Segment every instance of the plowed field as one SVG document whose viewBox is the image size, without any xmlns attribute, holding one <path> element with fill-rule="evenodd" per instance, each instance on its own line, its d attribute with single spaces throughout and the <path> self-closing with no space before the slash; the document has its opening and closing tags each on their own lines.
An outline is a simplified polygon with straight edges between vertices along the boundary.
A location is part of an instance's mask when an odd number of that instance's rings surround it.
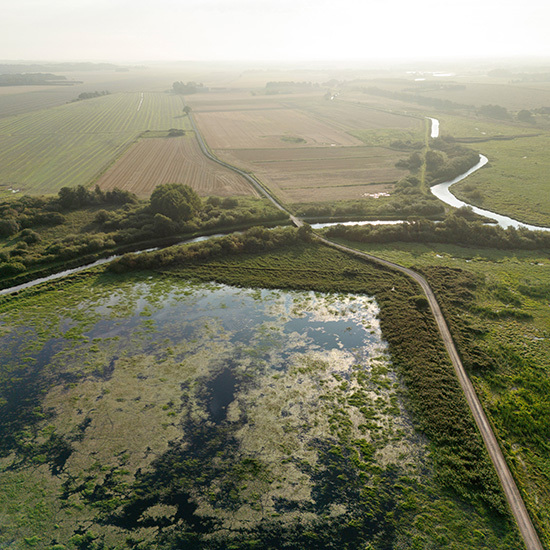
<svg viewBox="0 0 550 550">
<path fill-rule="evenodd" d="M 220 196 L 247 195 L 258 196 L 252 187 L 239 175 L 207 159 L 202 153 L 194 136 L 189 135 L 181 138 L 151 138 L 143 139 L 134 146 L 97 181 L 98 185 L 105 190 L 116 187 L 130 191 L 142 197 L 148 197 L 157 185 L 168 183 L 182 183 L 190 185 L 197 193 L 203 196 L 213 195 Z"/>
<path fill-rule="evenodd" d="M 298 110 L 292 109 L 279 108 L 272 109 L 244 111 L 195 112 L 195 119 L 207 143 L 212 149 L 269 148 L 288 148 L 291 142 L 293 147 L 310 146 L 320 147 L 335 146 L 356 146 L 362 144 L 359 140 L 350 135 L 343 130 L 327 124 L 312 117 Z M 299 142 L 292 143 L 290 140 L 298 138 Z"/>
<path fill-rule="evenodd" d="M 283 200 L 291 203 L 334 200 L 339 199 L 358 199 L 372 196 L 378 193 L 391 191 L 395 182 L 408 172 L 394 167 L 397 161 L 404 154 L 383 148 L 367 147 L 312 148 L 261 150 L 219 150 L 215 153 L 227 162 L 254 173 Z"/>
</svg>

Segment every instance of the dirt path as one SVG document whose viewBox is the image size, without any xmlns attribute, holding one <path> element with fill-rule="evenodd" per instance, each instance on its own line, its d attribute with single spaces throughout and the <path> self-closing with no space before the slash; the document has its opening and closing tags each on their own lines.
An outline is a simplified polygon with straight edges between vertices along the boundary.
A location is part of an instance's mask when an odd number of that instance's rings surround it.
<svg viewBox="0 0 550 550">
<path fill-rule="evenodd" d="M 419 274 L 412 270 L 394 263 L 321 238 L 320 240 L 330 246 L 403 272 L 420 284 L 427 297 L 445 345 L 473 416 L 480 432 L 503 488 L 509 505 L 525 543 L 526 550 L 543 550 L 543 547 L 531 521 L 523 500 L 506 462 L 494 433 L 471 382 L 466 373 L 441 310 L 434 294 L 426 280 Z"/>
<path fill-rule="evenodd" d="M 495 435 L 479 400 L 472 384 L 465 371 L 449 330 L 433 291 L 425 279 L 419 274 L 411 269 L 343 245 L 338 244 L 321 237 L 316 237 L 327 245 L 354 255 L 400 271 L 418 282 L 426 295 L 440 332 L 472 414 L 479 429 L 504 491 L 508 503 L 524 541 L 526 550 L 544 550 L 537 533 L 532 523 L 524 502 L 505 460 Z M 211 155 L 191 116 L 190 119 L 204 154 L 209 158 L 240 173 L 256 188 L 276 205 L 280 209 L 288 214 L 294 224 L 298 227 L 302 226 L 304 222 L 300 219 L 292 215 L 256 180 L 249 174 L 235 168 Z"/>
</svg>

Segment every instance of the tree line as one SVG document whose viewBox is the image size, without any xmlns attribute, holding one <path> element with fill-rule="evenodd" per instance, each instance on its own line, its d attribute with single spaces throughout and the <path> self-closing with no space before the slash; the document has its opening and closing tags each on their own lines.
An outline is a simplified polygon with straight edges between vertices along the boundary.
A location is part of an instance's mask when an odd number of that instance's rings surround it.
<svg viewBox="0 0 550 550">
<path fill-rule="evenodd" d="M 349 226 L 337 225 L 326 230 L 326 235 L 331 238 L 342 238 L 351 241 L 369 243 L 407 242 L 424 243 L 439 243 L 486 247 L 501 249 L 514 249 L 537 250 L 550 248 L 550 231 L 531 231 L 525 228 L 510 227 L 505 229 L 497 225 L 485 224 L 479 221 L 467 220 L 471 215 L 471 209 L 463 207 L 439 223 L 428 220 L 417 220 L 394 225 L 381 225 Z"/>
<path fill-rule="evenodd" d="M 30 271 L 47 269 L 59 262 L 66 264 L 91 262 L 107 252 L 111 253 L 140 245 L 169 244 L 193 234 L 245 228 L 260 224 L 288 223 L 288 218 L 265 199 L 210 197 L 203 201 L 189 186 L 181 184 L 166 184 L 157 187 L 148 201 L 141 201 L 132 193 L 118 189 L 105 191 L 97 187 L 88 190 L 82 186 L 61 188 L 57 196 L 48 198 L 23 196 L 14 201 L 0 203 L 0 237 L 6 240 L 0 255 L 0 278 L 10 279 L 10 284 L 25 279 Z M 57 225 L 59 230 L 51 231 Z"/>
</svg>

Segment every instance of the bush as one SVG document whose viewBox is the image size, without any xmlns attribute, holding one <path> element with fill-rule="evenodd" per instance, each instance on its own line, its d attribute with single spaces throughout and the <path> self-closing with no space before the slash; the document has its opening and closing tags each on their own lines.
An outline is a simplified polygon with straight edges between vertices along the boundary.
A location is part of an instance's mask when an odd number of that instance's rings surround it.
<svg viewBox="0 0 550 550">
<path fill-rule="evenodd" d="M 26 269 L 25 265 L 20 262 L 13 262 L 0 265 L 0 276 L 4 276 L 3 277 L 16 275 L 25 271 Z"/>
<path fill-rule="evenodd" d="M 16 220 L 12 218 L 7 218 L 9 219 L 4 219 L 0 220 L 0 237 L 8 237 L 13 235 L 17 233 L 20 228 L 19 224 Z"/>
<path fill-rule="evenodd" d="M 40 235 L 34 231 L 30 229 L 25 229 L 21 232 L 21 236 L 22 240 L 28 244 L 33 244 L 39 242 L 41 239 Z"/>
<path fill-rule="evenodd" d="M 150 196 L 150 207 L 153 213 L 161 214 L 170 218 L 176 222 L 181 222 L 189 220 L 201 207 L 202 201 L 195 191 L 187 185 L 175 183 L 158 185 Z"/>
</svg>

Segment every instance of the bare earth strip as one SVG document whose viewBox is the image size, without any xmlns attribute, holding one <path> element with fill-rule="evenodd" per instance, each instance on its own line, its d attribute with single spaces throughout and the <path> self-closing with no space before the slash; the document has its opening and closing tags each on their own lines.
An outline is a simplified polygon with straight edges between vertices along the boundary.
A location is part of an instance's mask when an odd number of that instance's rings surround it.
<svg viewBox="0 0 550 550">
<path fill-rule="evenodd" d="M 393 184 L 408 172 L 395 168 L 395 163 L 404 155 L 384 148 L 364 147 L 332 147 L 323 148 L 224 150 L 215 151 L 217 156 L 226 162 L 253 173 L 278 196 L 286 202 L 295 203 L 355 199 L 370 197 L 378 193 L 387 193 L 393 189 Z"/>
<path fill-rule="evenodd" d="M 168 183 L 181 183 L 190 185 L 200 195 L 205 196 L 212 195 L 223 196 L 246 195 L 259 196 L 244 178 L 206 158 L 202 153 L 194 136 L 189 135 L 177 138 L 151 138 L 143 139 L 134 146 L 99 179 L 97 183 L 103 190 L 118 188 L 130 191 L 141 197 L 148 197 L 157 185 Z"/>
</svg>

